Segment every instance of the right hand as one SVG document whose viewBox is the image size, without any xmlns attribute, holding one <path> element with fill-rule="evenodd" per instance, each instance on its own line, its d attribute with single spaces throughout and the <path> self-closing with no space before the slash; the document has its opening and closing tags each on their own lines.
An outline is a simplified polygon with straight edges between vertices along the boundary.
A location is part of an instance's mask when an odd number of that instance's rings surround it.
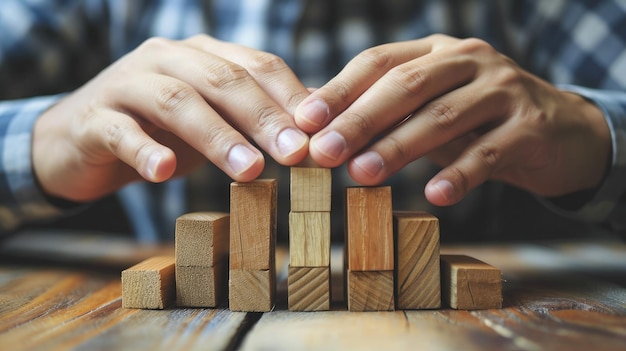
<svg viewBox="0 0 626 351">
<path fill-rule="evenodd" d="M 36 123 L 33 135 L 33 170 L 44 191 L 49 195 L 73 201 L 91 201 L 112 192 L 128 183 L 142 178 L 152 182 L 162 182 L 176 175 L 187 174 L 208 159 L 236 181 L 250 181 L 259 176 L 264 167 L 263 153 L 251 143 L 256 144 L 280 164 L 293 165 L 303 160 L 308 152 L 308 136 L 297 128 L 292 117 L 296 107 L 309 93 L 285 63 L 274 55 L 217 40 L 203 34 L 183 41 L 174 41 L 157 38 L 150 39 L 103 71 L 97 76 L 44 113 Z"/>
</svg>

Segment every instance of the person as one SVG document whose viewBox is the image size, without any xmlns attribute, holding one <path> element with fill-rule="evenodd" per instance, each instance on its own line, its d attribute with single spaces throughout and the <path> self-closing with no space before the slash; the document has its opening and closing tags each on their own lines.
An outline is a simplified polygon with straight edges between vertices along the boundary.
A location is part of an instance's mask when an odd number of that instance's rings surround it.
<svg viewBox="0 0 626 351">
<path fill-rule="evenodd" d="M 309 157 L 322 166 L 334 168 L 334 194 L 347 184 L 394 186 L 394 207 L 429 209 L 440 217 L 443 238 L 472 239 L 540 238 L 556 234 L 622 233 L 626 227 L 626 29 L 626 7 L 622 1 L 515 1 L 251 1 L 8 1 L 0 6 L 0 148 L 0 226 L 5 234 L 35 222 L 72 216 L 75 221 L 112 193 L 127 214 L 133 230 L 143 241 L 171 238 L 174 218 L 188 209 L 194 195 L 212 203 L 227 203 L 227 193 L 212 190 L 188 191 L 189 186 L 214 181 L 227 190 L 227 180 L 250 181 L 260 176 L 280 174 Z M 118 222 L 109 212 L 97 210 L 106 222 Z"/>
</svg>

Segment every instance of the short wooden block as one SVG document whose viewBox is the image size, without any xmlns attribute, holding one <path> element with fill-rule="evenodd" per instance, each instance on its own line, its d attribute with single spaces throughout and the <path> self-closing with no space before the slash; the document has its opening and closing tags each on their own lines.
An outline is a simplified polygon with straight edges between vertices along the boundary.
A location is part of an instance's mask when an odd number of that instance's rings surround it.
<svg viewBox="0 0 626 351">
<path fill-rule="evenodd" d="M 288 308 L 292 311 L 321 311 L 330 309 L 330 267 L 294 267 L 290 266 L 288 272 Z"/>
<path fill-rule="evenodd" d="M 433 215 L 423 212 L 395 211 L 394 216 L 394 227 L 396 251 L 396 281 L 397 305 L 398 309 L 433 309 L 441 307 L 440 260 L 440 241 L 439 220 Z"/>
<path fill-rule="evenodd" d="M 163 309 L 173 302 L 175 294 L 175 259 L 171 256 L 157 256 L 145 260 L 121 272 L 122 290 L 122 307 L 127 308 L 158 309 Z"/>
<path fill-rule="evenodd" d="M 395 309 L 394 300 L 394 271 L 347 271 L 347 294 L 348 310 L 357 312 L 364 311 L 391 311 Z"/>
<path fill-rule="evenodd" d="M 289 212 L 289 243 L 290 265 L 294 267 L 325 267 L 330 265 L 330 245 L 331 237 L 330 212 Z"/>
<path fill-rule="evenodd" d="M 224 297 L 228 288 L 228 267 L 225 262 L 212 267 L 188 266 L 176 266 L 176 300 L 177 306 L 192 307 L 217 307 Z"/>
<path fill-rule="evenodd" d="M 268 270 L 274 267 L 275 246 L 277 225 L 276 221 L 277 213 L 277 181 L 273 179 L 263 179 L 245 183 L 237 182 L 231 183 L 230 214 L 230 269 L 257 270 Z"/>
<path fill-rule="evenodd" d="M 441 255 L 442 292 L 444 301 L 452 308 L 470 310 L 479 309 L 502 308 L 502 294 L 501 271 L 493 266 L 471 257 L 462 255 Z"/>
<path fill-rule="evenodd" d="M 391 187 L 346 187 L 346 241 L 348 265 L 348 269 L 354 271 L 394 271 L 394 254 Z"/>
<path fill-rule="evenodd" d="M 185 214 L 177 218 L 175 232 L 175 253 L 177 266 L 195 266 L 210 267 L 222 262 L 227 262 L 229 253 L 229 226 L 230 218 L 228 213 L 214 212 L 197 212 Z"/>
<path fill-rule="evenodd" d="M 291 211 L 298 212 L 327 212 L 331 211 L 331 170 L 327 168 L 318 168 L 292 167 L 290 181 L 290 201 Z"/>
<path fill-rule="evenodd" d="M 274 305 L 276 282 L 275 270 L 233 270 L 231 269 L 229 273 L 229 309 L 233 311 L 256 312 L 264 312 L 271 311 Z"/>
</svg>

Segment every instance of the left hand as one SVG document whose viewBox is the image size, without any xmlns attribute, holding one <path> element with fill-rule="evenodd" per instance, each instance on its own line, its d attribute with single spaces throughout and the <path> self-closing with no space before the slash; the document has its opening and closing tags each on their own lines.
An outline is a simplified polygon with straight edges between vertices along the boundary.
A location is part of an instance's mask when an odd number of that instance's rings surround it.
<svg viewBox="0 0 626 351">
<path fill-rule="evenodd" d="M 524 70 L 483 41 L 476 39 L 462 40 L 442 35 L 434 35 L 422 39 L 383 45 L 366 50 L 354 58 L 335 78 L 303 100 L 296 110 L 295 119 L 299 128 L 313 135 L 310 142 L 310 155 L 321 166 L 334 167 L 348 161 L 348 171 L 354 180 L 365 185 L 377 185 L 415 159 L 426 156 L 444 168 L 426 185 L 425 193 L 428 200 L 435 205 L 450 205 L 459 201 L 472 189 L 489 179 L 501 180 L 541 196 L 557 196 L 595 187 L 602 181 L 611 150 L 610 133 L 601 111 L 593 104 L 577 95 L 562 91 Z"/>
</svg>

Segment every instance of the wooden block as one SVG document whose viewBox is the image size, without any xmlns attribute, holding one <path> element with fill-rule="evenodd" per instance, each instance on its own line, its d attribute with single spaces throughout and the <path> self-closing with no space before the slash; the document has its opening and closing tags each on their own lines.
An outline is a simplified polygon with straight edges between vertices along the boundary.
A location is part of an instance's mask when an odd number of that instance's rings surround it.
<svg viewBox="0 0 626 351">
<path fill-rule="evenodd" d="M 346 192 L 346 240 L 348 264 L 348 269 L 354 271 L 394 271 L 394 263 L 393 227 L 392 214 L 391 187 L 347 187 Z"/>
<path fill-rule="evenodd" d="M 231 269 L 229 272 L 229 309 L 233 311 L 256 312 L 264 312 L 271 311 L 274 305 L 276 282 L 275 270 L 251 270 Z"/>
<path fill-rule="evenodd" d="M 173 302 L 175 293 L 175 260 L 173 256 L 156 256 L 143 261 L 121 272 L 122 288 L 122 307 L 127 308 L 163 309 Z"/>
<path fill-rule="evenodd" d="M 289 241 L 290 265 L 294 267 L 326 267 L 330 265 L 330 243 L 331 239 L 330 212 L 289 212 Z"/>
<path fill-rule="evenodd" d="M 423 212 L 407 212 L 395 211 L 394 216 L 395 249 L 396 265 L 396 282 L 397 304 L 398 309 L 433 309 L 441 307 L 440 260 L 440 243 L 439 220 L 433 215 Z"/>
<path fill-rule="evenodd" d="M 257 270 L 268 270 L 274 267 L 274 257 L 276 236 L 277 198 L 277 181 L 273 179 L 262 179 L 247 183 L 235 182 L 231 184 L 230 215 L 230 269 Z"/>
<path fill-rule="evenodd" d="M 228 287 L 228 267 L 225 262 L 212 267 L 190 266 L 176 266 L 176 300 L 177 306 L 194 307 L 217 307 L 226 295 Z"/>
<path fill-rule="evenodd" d="M 290 185 L 291 211 L 296 212 L 327 212 L 331 211 L 331 170 L 327 168 L 319 168 L 291 167 Z"/>
<path fill-rule="evenodd" d="M 330 267 L 295 267 L 289 266 L 288 275 L 288 308 L 292 311 L 321 311 L 330 309 Z"/>
<path fill-rule="evenodd" d="M 442 292 L 444 301 L 452 308 L 470 310 L 479 309 L 502 308 L 502 296 L 501 271 L 493 266 L 471 257 L 462 255 L 441 255 Z"/>
<path fill-rule="evenodd" d="M 347 271 L 347 294 L 348 310 L 357 312 L 364 311 L 390 311 L 394 310 L 394 271 Z"/>
<path fill-rule="evenodd" d="M 175 246 L 176 266 L 193 266 L 210 267 L 223 262 L 227 262 L 229 249 L 229 226 L 230 218 L 228 213 L 214 212 L 196 212 L 185 214 L 177 218 L 176 222 L 175 237 Z"/>
</svg>

